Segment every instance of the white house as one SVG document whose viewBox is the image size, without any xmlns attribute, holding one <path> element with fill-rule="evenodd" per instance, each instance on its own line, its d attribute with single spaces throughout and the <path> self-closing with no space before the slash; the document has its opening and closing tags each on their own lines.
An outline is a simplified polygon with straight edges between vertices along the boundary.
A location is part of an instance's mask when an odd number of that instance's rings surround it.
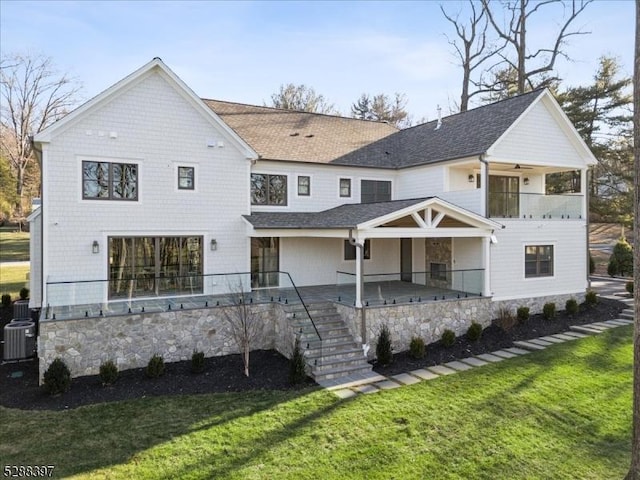
<svg viewBox="0 0 640 480">
<path fill-rule="evenodd" d="M 588 284 L 586 171 L 596 161 L 551 94 L 543 89 L 404 130 L 382 123 L 198 98 L 158 57 L 33 138 L 42 167 L 42 206 L 31 215 L 32 247 L 31 308 L 41 308 L 39 355 L 43 367 L 59 354 L 71 362 L 76 375 L 95 373 L 101 361 L 115 356 L 123 368 L 143 365 L 154 352 L 175 360 L 188 357 L 196 347 L 211 355 L 229 353 L 212 332 L 229 291 L 244 290 L 266 318 L 263 347 L 285 351 L 301 321 L 325 348 L 339 326 L 348 330 L 351 344 L 372 342 L 380 324 L 392 322 L 398 348 L 405 348 L 412 334 L 433 342 L 447 325 L 461 334 L 472 320 L 488 324 L 497 308 L 527 305 L 539 311 L 545 302 L 583 297 Z M 569 171 L 580 173 L 580 191 L 559 195 L 546 195 L 546 175 Z M 320 353 L 314 361 L 337 375 L 340 370 Z M 184 334 L 185 319 L 198 326 Z M 324 317 L 331 317 L 334 325 L 321 325 Z"/>
</svg>

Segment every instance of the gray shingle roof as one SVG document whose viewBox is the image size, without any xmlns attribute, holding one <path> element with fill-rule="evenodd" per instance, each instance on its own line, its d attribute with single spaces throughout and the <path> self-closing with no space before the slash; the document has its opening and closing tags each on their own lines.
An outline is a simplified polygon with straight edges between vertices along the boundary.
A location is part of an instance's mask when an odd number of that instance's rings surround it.
<svg viewBox="0 0 640 480">
<path fill-rule="evenodd" d="M 543 94 L 543 90 L 536 90 L 525 94 L 443 118 L 440 128 L 436 129 L 437 120 L 400 131 L 394 134 L 334 160 L 332 164 L 400 169 L 418 165 L 434 163 L 446 160 L 478 155 L 487 151 L 498 139 L 539 96 Z"/>
<path fill-rule="evenodd" d="M 211 109 L 264 159 L 319 163 L 326 163 L 344 156 L 369 144 L 397 132 L 397 128 L 384 122 L 376 122 L 314 113 L 280 109 L 213 100 L 204 99 L 205 104 Z"/>
<path fill-rule="evenodd" d="M 346 204 L 327 210 L 319 212 L 255 212 L 250 215 L 244 215 L 245 219 L 250 222 L 255 229 L 315 229 L 354 228 L 359 224 L 417 204 L 432 197 L 361 204 Z"/>
</svg>

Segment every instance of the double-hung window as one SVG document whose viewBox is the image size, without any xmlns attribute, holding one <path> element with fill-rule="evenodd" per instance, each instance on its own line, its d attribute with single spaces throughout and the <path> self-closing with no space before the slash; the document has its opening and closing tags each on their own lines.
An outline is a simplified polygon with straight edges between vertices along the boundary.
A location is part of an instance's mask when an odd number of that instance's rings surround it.
<svg viewBox="0 0 640 480">
<path fill-rule="evenodd" d="M 554 245 L 534 245 L 532 246 L 525 246 L 525 278 L 544 277 L 554 276 Z"/>
<path fill-rule="evenodd" d="M 310 196 L 311 192 L 310 191 L 310 183 L 311 179 L 310 176 L 299 176 L 297 177 L 298 187 L 298 196 Z"/>
<path fill-rule="evenodd" d="M 82 164 L 83 199 L 111 200 L 138 201 L 138 165 L 136 164 L 90 161 L 83 161 Z"/>
<path fill-rule="evenodd" d="M 340 178 L 339 183 L 339 196 L 343 198 L 347 198 L 351 197 L 351 179 L 347 178 Z"/>
<path fill-rule="evenodd" d="M 287 175 L 259 174 L 251 174 L 251 201 L 252 205 L 272 205 L 287 206 Z"/>
</svg>

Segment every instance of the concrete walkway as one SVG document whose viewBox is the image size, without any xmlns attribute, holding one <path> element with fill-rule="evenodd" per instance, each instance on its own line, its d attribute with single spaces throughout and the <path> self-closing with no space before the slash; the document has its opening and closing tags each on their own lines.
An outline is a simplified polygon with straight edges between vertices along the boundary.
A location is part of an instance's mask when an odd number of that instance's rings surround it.
<svg viewBox="0 0 640 480">
<path fill-rule="evenodd" d="M 386 377 L 373 372 L 356 377 L 351 377 L 325 381 L 321 384 L 340 398 L 348 398 L 363 394 L 369 394 L 430 380 L 443 376 L 450 375 L 525 355 L 538 350 L 543 350 L 556 344 L 567 342 L 599 334 L 609 329 L 634 324 L 633 299 L 624 297 L 622 292 L 610 293 L 607 288 L 608 295 L 600 295 L 604 298 L 612 298 L 626 303 L 629 307 L 623 310 L 618 319 L 570 327 L 568 331 L 559 334 L 551 335 L 525 341 L 518 341 L 514 342 L 515 347 L 495 351 L 454 361 L 439 365 L 428 367 Z"/>
</svg>

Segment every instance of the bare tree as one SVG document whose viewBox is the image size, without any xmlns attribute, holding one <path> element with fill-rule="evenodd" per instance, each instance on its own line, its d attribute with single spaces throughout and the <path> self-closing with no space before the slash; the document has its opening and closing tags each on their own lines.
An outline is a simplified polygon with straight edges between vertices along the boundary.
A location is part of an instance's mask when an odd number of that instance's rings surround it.
<svg viewBox="0 0 640 480">
<path fill-rule="evenodd" d="M 634 311 L 635 315 L 634 334 L 634 349 L 633 371 L 634 375 L 633 388 L 633 420 L 630 469 L 624 480 L 640 480 L 640 287 L 640 239 L 640 187 L 640 1 L 636 0 L 636 21 L 634 75 L 633 82 L 634 115 L 634 184 L 635 188 L 634 197 L 635 201 L 634 212 L 634 270 Z"/>
<path fill-rule="evenodd" d="M 513 69 L 517 75 L 517 94 L 521 94 L 530 89 L 538 88 L 541 75 L 546 83 L 558 79 L 551 74 L 559 57 L 568 58 L 562 48 L 569 37 L 590 33 L 577 30 L 570 30 L 571 25 L 579 15 L 593 0 L 547 0 L 532 2 L 528 0 L 512 0 L 500 2 L 504 15 L 504 23 L 497 16 L 496 9 L 489 0 L 481 0 L 483 9 L 487 16 L 488 21 L 498 37 L 503 42 L 503 47 L 507 52 L 499 54 L 506 65 L 506 69 Z M 534 51 L 529 50 L 527 33 L 528 23 L 533 15 L 539 12 L 545 7 L 554 4 L 561 5 L 565 12 L 563 22 L 550 46 L 538 48 Z M 499 88 L 499 86 L 488 84 L 484 88 Z M 500 69 L 505 70 L 505 65 L 501 64 Z M 513 56 L 509 56 L 511 50 Z"/>
<path fill-rule="evenodd" d="M 388 95 L 381 93 L 372 97 L 368 94 L 364 93 L 360 96 L 358 100 L 351 105 L 351 113 L 352 117 L 366 120 L 381 121 L 387 122 L 394 125 L 399 128 L 405 128 L 411 126 L 411 118 L 406 109 L 407 99 L 405 94 L 396 92 L 392 98 Z"/>
<path fill-rule="evenodd" d="M 488 22 L 485 8 L 477 9 L 477 3 L 473 0 L 468 0 L 470 11 L 469 19 L 464 23 L 460 18 L 460 11 L 455 16 L 449 13 L 440 5 L 443 16 L 453 25 L 458 39 L 451 40 L 447 37 L 449 44 L 453 46 L 463 71 L 462 85 L 459 108 L 461 112 L 467 112 L 470 100 L 473 96 L 487 92 L 479 86 L 483 83 L 481 78 L 474 81 L 471 76 L 475 70 L 500 52 L 505 46 L 499 47 L 489 44 L 487 34 Z M 470 93 L 472 84 L 479 88 Z"/>
<path fill-rule="evenodd" d="M 30 138 L 64 115 L 75 105 L 78 94 L 81 88 L 77 81 L 64 74 L 57 72 L 50 57 L 39 55 L 35 56 L 12 54 L 0 58 L 0 145 L 1 153 L 8 158 L 16 177 L 16 192 L 18 196 L 17 211 L 22 216 L 22 200 L 27 168 L 33 160 L 33 154 Z"/>
<path fill-rule="evenodd" d="M 228 297 L 231 306 L 222 309 L 223 317 L 229 328 L 231 337 L 236 344 L 241 354 L 243 362 L 245 376 L 249 376 L 250 355 L 251 347 L 261 332 L 261 328 L 262 324 L 261 320 L 254 310 L 254 305 L 244 289 L 241 280 L 237 284 L 229 285 L 229 289 L 230 293 Z"/>
<path fill-rule="evenodd" d="M 278 108 L 292 110 L 318 113 L 333 114 L 337 113 L 335 106 L 327 102 L 323 95 L 316 93 L 314 89 L 303 84 L 295 86 L 292 82 L 288 84 L 280 86 L 280 91 L 271 95 L 271 106 Z"/>
</svg>

